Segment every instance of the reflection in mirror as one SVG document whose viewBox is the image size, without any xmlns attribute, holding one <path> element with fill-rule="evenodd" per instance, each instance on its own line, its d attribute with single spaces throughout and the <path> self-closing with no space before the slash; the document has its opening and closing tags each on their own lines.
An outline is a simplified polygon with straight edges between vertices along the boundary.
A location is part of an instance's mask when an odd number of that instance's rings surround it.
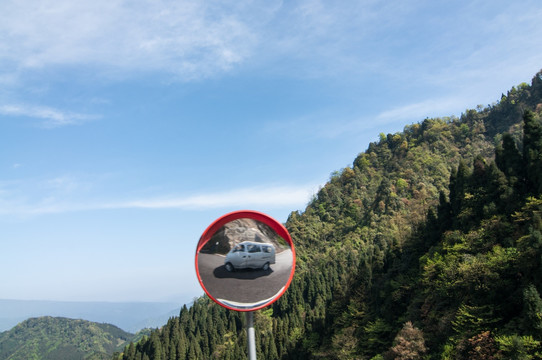
<svg viewBox="0 0 542 360">
<path fill-rule="evenodd" d="M 293 274 L 295 256 L 292 248 L 289 243 L 267 224 L 252 218 L 239 218 L 226 223 L 210 236 L 208 241 L 201 245 L 197 254 L 197 266 L 200 282 L 209 296 L 222 305 L 235 310 L 249 310 L 263 307 L 272 302 L 283 293 Z"/>
</svg>

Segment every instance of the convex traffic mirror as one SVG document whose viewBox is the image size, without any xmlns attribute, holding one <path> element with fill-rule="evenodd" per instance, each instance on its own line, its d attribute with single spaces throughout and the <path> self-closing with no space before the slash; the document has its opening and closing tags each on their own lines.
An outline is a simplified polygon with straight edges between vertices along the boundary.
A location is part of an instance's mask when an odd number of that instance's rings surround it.
<svg viewBox="0 0 542 360">
<path fill-rule="evenodd" d="M 295 270 L 295 251 L 290 235 L 282 224 L 265 214 L 258 212 L 245 210 L 229 213 L 214 221 L 205 231 L 198 242 L 196 254 L 196 271 L 200 284 L 209 297 L 220 305 L 229 309 L 240 311 L 253 311 L 264 307 L 274 302 L 285 292 L 291 281 Z"/>
</svg>

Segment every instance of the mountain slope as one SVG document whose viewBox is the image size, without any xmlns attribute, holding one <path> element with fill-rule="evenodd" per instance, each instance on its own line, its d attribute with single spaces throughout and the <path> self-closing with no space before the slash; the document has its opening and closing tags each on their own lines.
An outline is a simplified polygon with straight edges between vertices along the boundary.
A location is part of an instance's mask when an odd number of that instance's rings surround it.
<svg viewBox="0 0 542 360">
<path fill-rule="evenodd" d="M 19 324 L 9 331 L 0 333 L 0 359 L 8 359 L 12 360 L 21 359 L 108 359 L 114 351 L 133 339 L 134 335 L 126 332 L 113 325 L 95 323 L 83 320 L 78 320 L 63 318 L 41 317 L 29 319 Z"/>
<path fill-rule="evenodd" d="M 542 314 L 541 285 L 529 272 L 540 273 L 538 238 L 539 201 L 535 192 L 537 169 L 541 168 L 542 134 L 525 136 L 523 132 L 524 111 L 528 109 L 540 113 L 542 109 L 542 73 L 537 73 L 530 85 L 524 84 L 510 90 L 498 103 L 476 110 L 469 110 L 459 118 L 438 118 L 407 126 L 402 133 L 383 135 L 353 162 L 353 166 L 336 172 L 303 212 L 292 212 L 286 224 L 295 244 L 298 262 L 294 278 L 288 292 L 269 308 L 255 313 L 258 353 L 261 358 L 272 359 L 334 358 L 338 359 L 359 358 L 364 359 L 401 358 L 410 351 L 419 357 L 424 353 L 433 358 L 488 358 L 524 352 L 534 356 L 542 340 L 541 334 L 535 332 L 537 314 Z M 208 358 L 237 359 L 245 355 L 244 316 L 223 309 L 203 297 L 189 309 L 183 308 L 179 317 L 173 318 L 161 329 L 153 332 L 147 341 L 128 346 L 120 358 L 129 360 L 138 358 L 161 359 Z M 486 357 L 472 355 L 477 343 L 488 352 Z M 514 313 L 503 301 L 516 295 Z M 540 122 L 539 118 L 533 114 L 534 129 Z"/>
</svg>

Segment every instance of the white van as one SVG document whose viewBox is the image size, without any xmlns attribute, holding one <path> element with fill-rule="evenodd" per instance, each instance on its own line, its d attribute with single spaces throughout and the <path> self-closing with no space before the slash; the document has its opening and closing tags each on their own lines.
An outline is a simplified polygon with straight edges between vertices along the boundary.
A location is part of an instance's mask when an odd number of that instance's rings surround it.
<svg viewBox="0 0 542 360">
<path fill-rule="evenodd" d="M 230 250 L 226 257 L 224 264 L 227 271 L 233 271 L 236 269 L 242 269 L 247 268 L 268 270 L 270 265 L 275 263 L 275 247 L 271 244 L 245 241 L 240 243 Z"/>
</svg>

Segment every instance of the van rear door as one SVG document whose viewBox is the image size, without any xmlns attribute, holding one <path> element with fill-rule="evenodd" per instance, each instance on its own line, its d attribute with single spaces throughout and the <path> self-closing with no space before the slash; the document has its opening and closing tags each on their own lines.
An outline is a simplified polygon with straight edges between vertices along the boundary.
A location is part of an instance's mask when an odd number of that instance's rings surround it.
<svg viewBox="0 0 542 360">
<path fill-rule="evenodd" d="M 262 255 L 263 263 L 269 262 L 271 264 L 275 264 L 275 252 L 274 247 L 267 245 L 262 245 L 262 251 L 263 257 Z"/>
</svg>

